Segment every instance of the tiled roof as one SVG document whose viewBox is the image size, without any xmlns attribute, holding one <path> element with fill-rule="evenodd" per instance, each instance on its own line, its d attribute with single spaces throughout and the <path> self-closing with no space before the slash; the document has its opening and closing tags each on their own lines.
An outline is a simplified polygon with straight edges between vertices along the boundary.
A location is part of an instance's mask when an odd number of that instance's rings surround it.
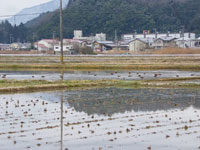
<svg viewBox="0 0 200 150">
<path fill-rule="evenodd" d="M 164 41 L 171 41 L 177 38 L 169 36 L 168 36 L 164 36 L 159 38 L 156 40 L 160 39 Z"/>
</svg>

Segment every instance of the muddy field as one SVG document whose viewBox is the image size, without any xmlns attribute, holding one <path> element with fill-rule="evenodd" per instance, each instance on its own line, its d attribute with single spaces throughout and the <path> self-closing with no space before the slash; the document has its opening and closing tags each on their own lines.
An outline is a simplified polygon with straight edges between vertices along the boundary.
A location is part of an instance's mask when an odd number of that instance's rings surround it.
<svg viewBox="0 0 200 150">
<path fill-rule="evenodd" d="M 16 94 L 1 94 L 0 97 L 0 148 L 12 150 L 30 149 L 67 150 L 98 150 L 102 149 L 125 150 L 139 149 L 176 150 L 194 150 L 200 148 L 200 96 L 200 91 L 196 89 L 153 89 L 145 88 L 141 89 L 121 88 L 97 88 L 92 89 L 65 91 L 59 91 Z"/>
</svg>

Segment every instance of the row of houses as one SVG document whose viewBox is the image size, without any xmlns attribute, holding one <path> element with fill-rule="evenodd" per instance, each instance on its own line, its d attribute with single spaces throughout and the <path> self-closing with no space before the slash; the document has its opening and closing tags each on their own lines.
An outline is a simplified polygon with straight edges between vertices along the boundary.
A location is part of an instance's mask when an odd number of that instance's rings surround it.
<svg viewBox="0 0 200 150">
<path fill-rule="evenodd" d="M 196 48 L 200 48 L 200 38 L 196 38 L 196 37 L 195 33 L 171 33 L 167 32 L 169 33 L 162 33 L 146 34 L 148 33 L 140 34 L 128 34 L 122 35 L 121 39 L 123 40 L 115 42 L 109 41 L 95 41 L 94 46 L 94 50 L 99 51 L 101 51 L 113 49 L 127 50 L 136 52 L 143 51 L 153 50 L 157 50 L 165 48 L 172 48 L 176 47 L 183 48 L 190 48 L 194 49 Z"/>
<path fill-rule="evenodd" d="M 19 43 L 5 44 L 1 44 L 0 42 L 0 50 L 30 50 L 31 48 L 31 43 L 23 43 L 17 42 Z"/>
<path fill-rule="evenodd" d="M 170 36 L 162 36 L 164 37 L 154 38 L 155 39 L 149 38 L 136 38 L 128 42 L 130 51 L 134 51 L 138 52 L 139 51 L 143 51 L 151 49 L 157 50 L 167 48 L 172 48 L 176 47 L 183 48 L 190 48 L 194 49 L 196 48 L 200 48 L 200 39 L 195 39 L 185 37 L 177 38 Z"/>
<path fill-rule="evenodd" d="M 102 33 L 99 33 L 94 36 L 84 37 L 82 31 L 80 30 L 75 30 L 73 39 L 63 39 L 63 51 L 71 51 L 75 49 L 85 48 L 87 47 L 92 49 L 95 42 L 96 41 L 102 41 L 107 42 L 106 39 L 106 34 Z M 34 47 L 40 51 L 43 51 L 54 50 L 54 52 L 60 52 L 61 48 L 60 45 L 60 41 L 59 41 L 55 39 L 43 39 L 39 41 L 34 43 Z"/>
<path fill-rule="evenodd" d="M 196 38 L 196 37 L 195 33 L 181 33 L 183 32 L 177 33 L 157 33 L 150 34 L 146 32 L 142 34 L 136 34 L 138 33 L 130 34 L 125 34 L 121 36 L 121 40 L 119 41 L 110 41 L 106 40 L 106 34 L 104 33 L 99 33 L 94 36 L 84 37 L 82 31 L 80 30 L 75 30 L 73 39 L 63 39 L 63 48 L 64 52 L 68 52 L 70 53 L 77 49 L 88 48 L 92 49 L 95 52 L 101 52 L 115 49 L 116 50 L 124 50 L 136 52 L 142 51 L 153 50 L 157 50 L 170 47 L 191 48 L 200 48 L 200 38 Z M 43 39 L 41 40 L 36 42 L 31 45 L 31 43 L 24 43 L 0 44 L 0 50 L 24 50 L 33 48 L 38 50 L 39 51 L 50 51 L 59 52 L 61 51 L 60 42 L 59 40 L 55 39 Z"/>
</svg>

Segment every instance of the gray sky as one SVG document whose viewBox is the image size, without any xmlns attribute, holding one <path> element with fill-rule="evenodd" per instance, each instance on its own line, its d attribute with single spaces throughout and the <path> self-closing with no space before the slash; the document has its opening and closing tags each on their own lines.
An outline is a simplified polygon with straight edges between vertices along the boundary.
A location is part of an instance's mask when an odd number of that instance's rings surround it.
<svg viewBox="0 0 200 150">
<path fill-rule="evenodd" d="M 33 6 L 44 3 L 52 0 L 0 0 L 0 16 L 7 15 L 13 15 L 15 14 L 24 8 L 30 7 Z M 1 17 L 0 19 L 2 19 Z"/>
</svg>

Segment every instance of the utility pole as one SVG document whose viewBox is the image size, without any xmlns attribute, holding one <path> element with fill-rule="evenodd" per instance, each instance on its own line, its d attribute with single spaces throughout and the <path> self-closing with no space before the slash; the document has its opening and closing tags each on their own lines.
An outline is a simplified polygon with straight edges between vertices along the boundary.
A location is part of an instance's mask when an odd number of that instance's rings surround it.
<svg viewBox="0 0 200 150">
<path fill-rule="evenodd" d="M 155 28 L 153 29 L 155 34 L 155 39 L 157 39 L 157 29 Z"/>
<path fill-rule="evenodd" d="M 184 37 L 185 27 L 183 26 L 181 26 L 181 29 L 182 37 Z"/>
<path fill-rule="evenodd" d="M 62 65 L 63 63 L 63 17 L 62 4 L 62 0 L 60 0 L 60 42 L 61 52 L 60 61 Z"/>
<path fill-rule="evenodd" d="M 61 100 L 60 105 L 61 103 L 60 109 L 61 109 L 60 113 L 61 111 L 60 117 L 60 121 L 61 125 L 60 123 L 61 127 L 61 131 L 60 135 L 61 137 L 61 141 L 60 139 L 61 143 L 60 142 L 61 146 L 61 150 L 63 150 L 63 106 L 64 104 L 63 95 L 61 95 L 61 99 L 59 100 Z"/>
<path fill-rule="evenodd" d="M 14 24 L 16 27 L 16 16 L 14 16 Z"/>
<path fill-rule="evenodd" d="M 137 32 L 138 31 L 134 30 L 134 35 L 133 39 L 135 39 L 137 34 Z"/>
<path fill-rule="evenodd" d="M 55 40 L 55 31 L 53 31 L 53 50 L 54 52 Z"/>
<path fill-rule="evenodd" d="M 37 46 L 37 51 L 38 49 L 39 44 L 38 41 L 38 34 L 36 34 L 36 38 Z"/>
<path fill-rule="evenodd" d="M 10 34 L 10 44 L 12 44 L 12 34 Z"/>
<path fill-rule="evenodd" d="M 118 41 L 117 34 L 117 30 L 115 30 L 115 40 L 116 46 L 116 50 L 118 50 Z"/>
<path fill-rule="evenodd" d="M 32 37 L 33 45 L 35 41 L 35 33 L 33 33 Z"/>
</svg>

